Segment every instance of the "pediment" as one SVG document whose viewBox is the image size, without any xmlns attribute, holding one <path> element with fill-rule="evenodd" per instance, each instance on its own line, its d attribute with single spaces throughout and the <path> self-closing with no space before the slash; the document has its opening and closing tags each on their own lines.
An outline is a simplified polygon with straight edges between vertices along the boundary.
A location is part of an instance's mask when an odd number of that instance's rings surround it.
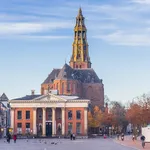
<svg viewBox="0 0 150 150">
<path fill-rule="evenodd" d="M 37 98 L 33 99 L 35 101 L 46 102 L 44 101 L 49 102 L 60 102 L 58 101 L 63 102 L 68 101 L 66 99 L 62 98 L 58 95 L 54 95 L 50 93 L 46 94 L 48 95 L 43 95 Z"/>
</svg>

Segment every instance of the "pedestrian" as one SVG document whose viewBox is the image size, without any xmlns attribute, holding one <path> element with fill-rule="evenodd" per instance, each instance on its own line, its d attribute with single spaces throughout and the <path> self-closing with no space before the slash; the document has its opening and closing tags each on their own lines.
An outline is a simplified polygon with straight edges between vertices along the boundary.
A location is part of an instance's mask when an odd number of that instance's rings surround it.
<svg viewBox="0 0 150 150">
<path fill-rule="evenodd" d="M 142 145 L 143 149 L 145 146 L 145 136 L 143 135 L 141 137 Z"/>
<path fill-rule="evenodd" d="M 17 135 L 15 134 L 13 135 L 14 143 L 16 143 Z"/>
<path fill-rule="evenodd" d="M 7 142 L 10 143 L 11 136 L 10 133 L 8 133 L 7 138 Z"/>
<path fill-rule="evenodd" d="M 72 134 L 73 137 L 73 140 L 75 140 L 75 134 L 73 132 L 73 136 Z"/>
<path fill-rule="evenodd" d="M 73 134 L 71 132 L 70 137 L 71 141 L 73 138 Z"/>
<path fill-rule="evenodd" d="M 133 142 L 135 140 L 135 136 L 133 134 L 132 138 Z"/>
<path fill-rule="evenodd" d="M 105 135 L 104 133 L 103 138 L 106 139 L 106 134 Z"/>
<path fill-rule="evenodd" d="M 121 136 L 121 140 L 124 141 L 124 133 L 122 133 Z"/>
<path fill-rule="evenodd" d="M 117 139 L 119 140 L 119 132 L 117 135 Z"/>
</svg>

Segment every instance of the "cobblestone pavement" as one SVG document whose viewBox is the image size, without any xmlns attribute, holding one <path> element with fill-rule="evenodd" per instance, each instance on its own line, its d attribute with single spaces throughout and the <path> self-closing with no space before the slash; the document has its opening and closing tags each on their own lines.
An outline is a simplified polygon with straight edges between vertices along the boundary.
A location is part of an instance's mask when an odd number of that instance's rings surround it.
<svg viewBox="0 0 150 150">
<path fill-rule="evenodd" d="M 141 147 L 141 142 L 139 138 L 137 140 L 133 141 L 132 140 L 132 136 L 126 136 L 124 141 L 118 140 L 117 139 L 115 140 L 117 144 L 118 143 L 122 145 L 132 147 L 137 149 L 138 150 L 143 150 L 142 145 Z M 150 150 L 150 143 L 146 143 L 145 146 L 144 150 Z"/>
<path fill-rule="evenodd" d="M 1 139 L 0 140 L 0 150 L 91 150 L 95 149 L 106 150 L 135 150 L 135 149 L 121 145 L 117 143 L 110 139 L 78 139 L 74 141 L 70 141 L 69 139 L 34 139 L 30 139 L 27 141 L 26 139 L 22 140 L 17 140 L 17 143 L 13 143 L 13 141 L 11 141 L 9 145 L 6 141 L 7 140 Z"/>
</svg>

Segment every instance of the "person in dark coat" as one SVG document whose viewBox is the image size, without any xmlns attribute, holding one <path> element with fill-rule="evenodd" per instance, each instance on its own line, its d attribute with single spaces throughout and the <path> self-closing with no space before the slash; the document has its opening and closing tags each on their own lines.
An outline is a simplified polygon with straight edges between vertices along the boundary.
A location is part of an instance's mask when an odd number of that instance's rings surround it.
<svg viewBox="0 0 150 150">
<path fill-rule="evenodd" d="M 73 138 L 73 134 L 71 132 L 70 137 L 71 141 Z"/>
<path fill-rule="evenodd" d="M 145 146 L 145 136 L 143 135 L 141 137 L 142 145 L 143 149 Z"/>
<path fill-rule="evenodd" d="M 10 143 L 11 136 L 10 133 L 7 135 L 7 142 Z"/>
</svg>

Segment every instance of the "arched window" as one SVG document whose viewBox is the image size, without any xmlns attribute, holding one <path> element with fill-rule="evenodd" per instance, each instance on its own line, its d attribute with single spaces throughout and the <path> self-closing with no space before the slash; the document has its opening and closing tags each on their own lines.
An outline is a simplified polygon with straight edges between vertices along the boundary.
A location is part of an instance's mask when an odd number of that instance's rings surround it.
<svg viewBox="0 0 150 150">
<path fill-rule="evenodd" d="M 64 94 L 64 83 L 62 83 L 62 94 Z"/>
<path fill-rule="evenodd" d="M 75 38 L 77 35 L 77 31 L 75 31 Z"/>
<path fill-rule="evenodd" d="M 71 88 L 71 84 L 69 83 L 67 83 L 67 91 L 70 92 Z"/>
<path fill-rule="evenodd" d="M 76 85 L 77 84 L 73 83 L 73 94 L 76 94 Z"/>
<path fill-rule="evenodd" d="M 85 38 L 85 31 L 83 31 L 82 34 L 83 38 Z"/>
<path fill-rule="evenodd" d="M 58 84 L 57 82 L 56 88 L 58 91 Z"/>
</svg>

